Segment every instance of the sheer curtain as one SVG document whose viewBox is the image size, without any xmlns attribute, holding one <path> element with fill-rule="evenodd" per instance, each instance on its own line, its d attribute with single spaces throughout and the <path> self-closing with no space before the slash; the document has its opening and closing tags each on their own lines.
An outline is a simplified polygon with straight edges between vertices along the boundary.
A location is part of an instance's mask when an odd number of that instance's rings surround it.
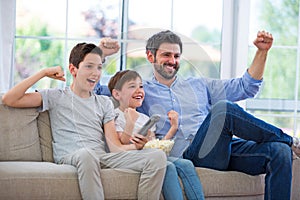
<svg viewBox="0 0 300 200">
<path fill-rule="evenodd" d="M 12 86 L 13 80 L 13 54 L 14 44 L 15 22 L 15 16 L 16 4 L 16 0 L 1 0 L 0 3 L 0 93 L 4 93 L 5 92 Z"/>
</svg>

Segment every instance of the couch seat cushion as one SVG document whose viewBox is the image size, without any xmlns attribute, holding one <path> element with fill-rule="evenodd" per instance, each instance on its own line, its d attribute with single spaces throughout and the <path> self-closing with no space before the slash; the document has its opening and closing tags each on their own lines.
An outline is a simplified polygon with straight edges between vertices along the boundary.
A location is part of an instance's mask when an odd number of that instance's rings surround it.
<svg viewBox="0 0 300 200">
<path fill-rule="evenodd" d="M 255 196 L 261 197 L 264 193 L 264 175 L 251 176 L 240 172 L 232 171 L 219 171 L 210 169 L 202 168 L 196 168 L 198 174 L 200 178 L 201 182 L 205 183 L 203 187 L 206 197 L 233 197 L 252 196 L 252 198 Z"/>
<path fill-rule="evenodd" d="M 49 162 L 0 162 L 0 199 L 6 199 L 15 200 L 23 199 L 21 200 L 42 199 L 44 200 L 49 199 L 81 199 L 80 191 L 78 183 L 76 168 L 70 165 L 60 165 Z M 106 199 L 137 199 L 137 187 L 140 174 L 129 170 L 111 169 L 101 169 L 101 180 L 104 188 L 104 192 Z"/>
</svg>

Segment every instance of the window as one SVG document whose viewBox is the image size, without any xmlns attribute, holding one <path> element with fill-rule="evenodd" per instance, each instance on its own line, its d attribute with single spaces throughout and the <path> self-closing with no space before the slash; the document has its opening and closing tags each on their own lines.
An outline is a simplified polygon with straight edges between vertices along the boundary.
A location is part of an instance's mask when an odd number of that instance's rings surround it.
<svg viewBox="0 0 300 200">
<path fill-rule="evenodd" d="M 118 39 L 122 47 L 118 54 L 109 58 L 104 67 L 101 81 L 104 85 L 115 72 L 126 68 L 138 70 L 145 79 L 151 76 L 152 70 L 145 58 L 145 43 L 147 38 L 158 31 L 169 29 L 174 31 L 182 37 L 184 44 L 180 73 L 182 77 L 197 76 L 206 76 L 214 78 L 229 78 L 241 76 L 252 61 L 256 48 L 252 43 L 258 30 L 264 29 L 271 32 L 275 38 L 273 46 L 269 53 L 264 78 L 265 82 L 259 94 L 253 99 L 249 99 L 242 103 L 246 109 L 258 117 L 284 129 L 291 134 L 300 134 L 300 129 L 298 125 L 300 120 L 300 88 L 300 61 L 299 0 L 283 0 L 221 1 L 217 0 L 205 1 L 191 0 L 187 2 L 179 0 L 153 0 L 149 3 L 142 0 L 87 0 L 83 1 L 75 0 L 17 0 L 16 5 L 16 26 L 14 59 L 14 76 L 12 85 L 27 77 L 42 68 L 47 66 L 60 65 L 65 69 L 67 76 L 67 83 L 44 79 L 31 89 L 69 85 L 72 78 L 68 72 L 68 57 L 71 49 L 77 42 L 91 42 L 97 44 L 101 37 L 109 36 Z"/>
<path fill-rule="evenodd" d="M 274 38 L 273 46 L 269 53 L 264 78 L 264 84 L 262 89 L 256 99 L 248 100 L 246 106 L 248 110 L 252 112 L 256 115 L 277 126 L 281 127 L 291 134 L 297 134 L 299 137 L 300 131 L 299 123 L 300 115 L 300 104 L 299 100 L 300 94 L 300 65 L 300 56 L 299 49 L 300 51 L 299 34 L 300 30 L 299 23 L 299 0 L 252 0 L 251 5 L 249 29 L 249 34 L 251 38 L 254 38 L 257 30 L 265 29 L 272 33 Z M 252 41 L 250 41 L 249 50 L 249 65 L 255 52 L 253 45 L 251 45 Z"/>
</svg>

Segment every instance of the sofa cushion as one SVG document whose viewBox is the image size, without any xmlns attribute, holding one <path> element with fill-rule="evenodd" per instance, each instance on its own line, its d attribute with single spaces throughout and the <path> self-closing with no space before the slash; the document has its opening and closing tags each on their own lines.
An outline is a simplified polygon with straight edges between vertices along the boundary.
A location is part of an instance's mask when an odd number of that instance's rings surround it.
<svg viewBox="0 0 300 200">
<path fill-rule="evenodd" d="M 204 168 L 195 168 L 200 178 L 201 182 L 206 183 L 202 185 L 206 197 L 246 197 L 248 196 L 254 198 L 255 195 L 260 199 L 264 196 L 264 179 L 265 175 L 261 175 L 253 176 L 243 173 L 235 171 L 220 171 Z"/>
<path fill-rule="evenodd" d="M 4 161 L 15 160 L 41 161 L 41 152 L 38 132 L 37 125 L 37 118 L 39 114 L 36 109 L 30 108 L 26 108 L 19 109 L 8 107 L 3 105 L 1 101 L 1 94 L 0 97 L 0 125 L 0 160 Z"/>
<path fill-rule="evenodd" d="M 64 199 L 81 200 L 81 196 L 79 188 L 77 176 L 77 172 L 76 168 L 70 165 L 58 165 L 53 163 L 47 162 L 15 162 L 12 161 L 8 162 L 0 162 L 0 199 L 4 199 L 17 200 L 21 199 L 25 200 L 38 199 Z"/>
<path fill-rule="evenodd" d="M 63 165 L 47 162 L 0 162 L 0 199 L 5 199 L 16 200 L 21 199 L 25 200 L 38 199 L 73 199 L 71 200 L 81 199 L 80 189 L 79 188 L 76 167 L 69 165 Z M 105 199 L 137 199 L 137 187 L 139 180 L 140 174 L 130 170 L 112 169 L 101 169 L 101 179 L 104 189 Z"/>
<path fill-rule="evenodd" d="M 48 111 L 46 111 L 39 114 L 37 122 L 38 126 L 38 129 L 40 140 L 41 149 L 42 153 L 42 160 L 48 162 L 54 162 L 52 146 L 52 135 L 51 131 L 50 120 L 49 116 Z"/>
</svg>

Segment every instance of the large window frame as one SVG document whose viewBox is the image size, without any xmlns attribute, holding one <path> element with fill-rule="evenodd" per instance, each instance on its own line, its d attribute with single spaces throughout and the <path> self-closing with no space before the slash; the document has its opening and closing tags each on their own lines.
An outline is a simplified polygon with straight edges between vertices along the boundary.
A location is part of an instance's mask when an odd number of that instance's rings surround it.
<svg viewBox="0 0 300 200">
<path fill-rule="evenodd" d="M 227 79 L 241 76 L 245 71 L 248 65 L 248 51 L 250 44 L 248 44 L 249 38 L 249 27 L 250 5 L 250 1 L 226 0 L 223 4 L 222 35 L 221 46 L 221 61 L 220 78 Z M 1 38 L 0 47 L 0 57 L 2 61 L 2 66 L 9 66 L 8 70 L 3 67 L 0 70 L 0 76 L 1 80 L 0 84 L 1 94 L 13 86 L 14 82 L 13 77 L 14 71 L 14 41 L 19 38 L 24 37 L 15 35 L 15 23 L 7 24 L 7 17 L 13 21 L 15 21 L 15 12 L 16 0 L 8 1 L 1 1 L 1 21 L 4 22 L 0 27 L 0 34 Z M 267 107 L 272 110 L 286 111 L 287 114 L 279 115 L 282 117 L 289 117 L 294 119 L 293 133 L 296 133 L 299 128 L 296 123 L 300 121 L 300 102 L 298 98 L 299 84 L 299 79 L 300 73 L 299 71 L 300 56 L 297 57 L 297 76 L 295 94 L 295 99 L 291 100 L 250 99 L 238 103 L 249 111 L 263 110 Z M 126 68 L 126 44 L 131 41 L 126 38 L 128 23 L 128 0 L 118 0 L 121 2 L 120 15 L 120 29 L 123 34 L 120 34 L 117 38 L 122 45 L 121 46 L 118 63 L 120 67 L 119 70 L 122 70 Z M 47 39 L 58 39 L 62 40 L 66 43 L 71 40 L 78 40 L 78 38 L 68 38 L 67 33 L 64 37 L 56 38 L 47 37 Z M 67 45 L 65 45 L 64 58 L 65 66 L 67 66 L 68 60 L 68 52 Z M 298 39 L 297 51 L 299 56 L 300 54 L 300 39 Z M 171 19 L 170 26 L 171 30 L 173 26 L 173 21 Z M 38 39 L 46 39 L 41 37 L 32 37 Z M 68 7 L 68 1 L 66 1 L 66 7 Z M 271 48 L 282 48 L 274 46 Z M 257 114 L 257 116 L 265 116 L 263 115 Z M 269 114 L 272 116 L 277 116 L 274 114 Z M 299 28 L 300 26 L 300 19 L 299 22 Z M 66 27 L 66 33 L 68 32 Z M 300 27 L 298 32 L 300 33 Z M 99 41 L 93 41 L 96 43 Z"/>
</svg>

